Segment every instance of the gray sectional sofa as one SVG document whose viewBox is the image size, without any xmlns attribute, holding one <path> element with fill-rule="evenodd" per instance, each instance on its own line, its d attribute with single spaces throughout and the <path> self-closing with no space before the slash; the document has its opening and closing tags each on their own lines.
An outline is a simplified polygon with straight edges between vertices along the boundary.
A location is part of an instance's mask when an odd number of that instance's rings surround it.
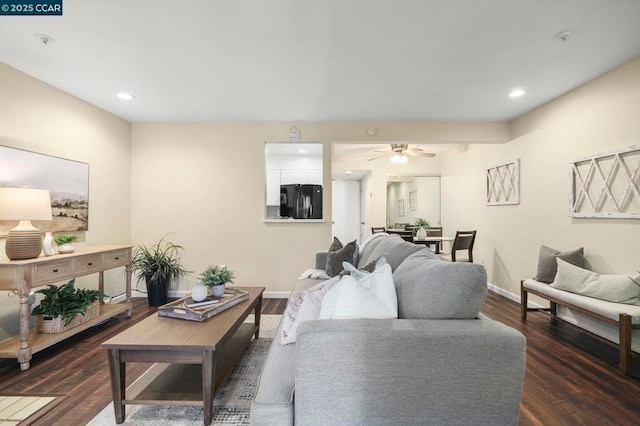
<svg viewBox="0 0 640 426">
<path fill-rule="evenodd" d="M 282 346 L 278 334 L 271 345 L 251 408 L 251 423 L 255 425 L 363 425 L 382 424 L 517 425 L 525 367 L 526 343 L 524 336 L 515 330 L 479 314 L 487 292 L 486 273 L 482 265 L 441 261 L 428 249 L 404 241 L 396 236 L 382 236 L 369 241 L 360 252 L 358 268 L 384 255 L 392 268 L 398 303 L 399 319 L 312 320 L 299 323 L 296 343 Z M 300 279 L 291 294 L 307 289 L 321 281 L 312 279 Z M 317 254 L 317 269 L 324 269 L 324 255 Z"/>
</svg>

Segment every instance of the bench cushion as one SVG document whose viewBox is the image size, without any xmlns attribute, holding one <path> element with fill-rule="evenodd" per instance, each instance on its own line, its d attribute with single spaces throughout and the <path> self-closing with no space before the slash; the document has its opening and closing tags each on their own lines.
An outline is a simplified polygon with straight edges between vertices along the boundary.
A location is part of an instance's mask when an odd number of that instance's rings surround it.
<svg viewBox="0 0 640 426">
<path fill-rule="evenodd" d="M 532 290 L 539 293 L 587 310 L 618 322 L 620 313 L 631 315 L 633 324 L 640 324 L 640 306 L 623 304 L 605 301 L 553 288 L 547 284 L 536 281 L 532 279 L 528 279 L 523 282 L 523 287 L 528 290 Z"/>
</svg>

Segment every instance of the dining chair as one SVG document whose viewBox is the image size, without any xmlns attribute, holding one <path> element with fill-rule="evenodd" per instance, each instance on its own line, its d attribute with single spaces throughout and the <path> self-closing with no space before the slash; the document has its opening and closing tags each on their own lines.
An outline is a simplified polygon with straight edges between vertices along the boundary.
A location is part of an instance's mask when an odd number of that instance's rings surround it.
<svg viewBox="0 0 640 426">
<path fill-rule="evenodd" d="M 443 235 L 443 228 L 441 227 L 430 227 L 428 231 L 427 232 L 427 241 L 429 237 L 442 237 Z M 442 241 L 436 241 L 434 242 L 430 242 L 429 244 L 430 248 L 432 245 L 437 246 L 436 249 L 436 253 L 440 253 L 442 250 Z"/>
<path fill-rule="evenodd" d="M 385 227 L 372 227 L 371 230 L 372 230 L 372 234 L 386 232 L 386 231 Z"/>
<path fill-rule="evenodd" d="M 439 257 L 444 260 L 449 260 L 453 262 L 460 261 L 473 262 L 473 248 L 477 231 L 473 230 L 474 231 L 457 231 L 452 247 L 450 254 L 443 254 Z M 467 258 L 463 259 L 457 258 L 456 251 L 467 250 Z"/>
</svg>

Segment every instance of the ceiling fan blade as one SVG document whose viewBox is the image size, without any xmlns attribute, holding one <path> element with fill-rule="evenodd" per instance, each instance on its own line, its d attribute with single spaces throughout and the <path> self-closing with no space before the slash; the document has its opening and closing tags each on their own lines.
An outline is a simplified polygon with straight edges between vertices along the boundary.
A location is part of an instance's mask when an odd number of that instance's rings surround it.
<svg viewBox="0 0 640 426">
<path fill-rule="evenodd" d="M 378 156 L 368 159 L 368 161 L 372 161 L 380 158 L 386 157 L 394 153 L 390 152 L 389 152 L 386 154 Z"/>
<path fill-rule="evenodd" d="M 437 155 L 433 153 L 423 152 L 407 152 L 408 155 L 413 156 L 431 157 L 435 157 Z"/>
<path fill-rule="evenodd" d="M 404 150 L 403 151 L 403 152 L 411 154 L 414 153 L 420 153 L 425 152 L 423 149 L 419 148 L 408 148 Z"/>
<path fill-rule="evenodd" d="M 389 149 L 385 149 L 383 150 L 375 150 L 372 152 L 384 152 L 389 153 L 394 151 L 390 151 Z"/>
</svg>

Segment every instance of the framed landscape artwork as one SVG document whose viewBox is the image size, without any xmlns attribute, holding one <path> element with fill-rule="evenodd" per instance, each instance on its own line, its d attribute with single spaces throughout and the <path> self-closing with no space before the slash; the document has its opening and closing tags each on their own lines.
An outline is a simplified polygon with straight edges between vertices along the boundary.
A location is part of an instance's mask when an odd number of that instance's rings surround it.
<svg viewBox="0 0 640 426">
<path fill-rule="evenodd" d="M 43 231 L 61 232 L 84 231 L 88 230 L 88 224 L 89 164 L 61 158 L 3 146 L 0 146 L 0 187 L 26 187 L 42 189 L 46 189 L 50 191 L 53 221 L 33 221 L 34 226 Z M 6 236 L 9 230 L 17 225 L 17 221 L 0 221 L 0 235 Z"/>
</svg>

